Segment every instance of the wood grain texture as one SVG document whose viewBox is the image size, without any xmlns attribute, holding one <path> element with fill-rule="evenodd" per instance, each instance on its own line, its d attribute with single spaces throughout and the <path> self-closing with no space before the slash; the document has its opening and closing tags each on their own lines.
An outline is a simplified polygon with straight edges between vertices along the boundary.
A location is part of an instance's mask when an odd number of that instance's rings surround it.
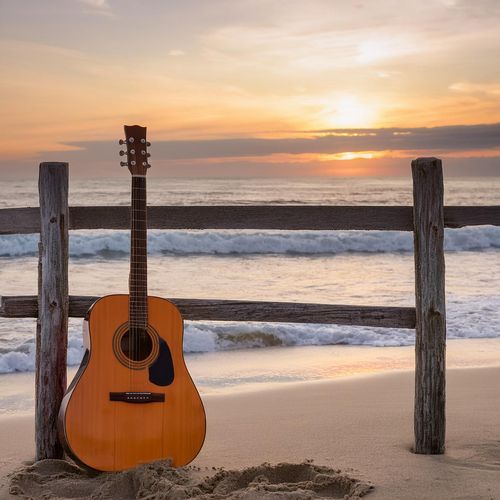
<svg viewBox="0 0 500 500">
<path fill-rule="evenodd" d="M 446 336 L 445 283 L 445 265 L 443 244 L 444 236 L 443 193 L 443 177 L 441 161 L 435 158 L 420 158 L 412 162 L 414 205 L 415 288 L 416 292 L 416 332 L 415 355 L 416 362 L 415 385 L 414 429 L 415 437 L 415 453 L 438 454 L 444 453 L 445 439 L 445 362 Z"/>
<path fill-rule="evenodd" d="M 40 207 L 26 207 L 24 208 L 6 208 L 0 209 L 0 234 L 19 234 L 40 233 Z"/>
<path fill-rule="evenodd" d="M 168 344 L 173 358 L 175 378 L 171 385 L 161 387 L 150 382 L 147 369 L 131 370 L 118 361 L 113 350 L 113 337 L 117 329 L 128 320 L 128 295 L 113 295 L 101 298 L 92 307 L 89 317 L 90 355 L 87 366 L 74 385 L 65 397 L 60 414 L 61 433 L 71 454 L 88 467 L 99 470 L 112 471 L 127 469 L 138 464 L 171 457 L 174 466 L 178 467 L 189 463 L 199 452 L 205 438 L 205 415 L 202 403 L 185 365 L 182 351 L 183 335 L 182 317 L 174 305 L 159 297 L 149 297 L 149 323 Z M 165 401 L 161 403 L 135 404 L 113 401 L 109 397 L 110 392 L 131 392 L 164 393 Z"/>
<path fill-rule="evenodd" d="M 500 226 L 500 206 L 444 206 L 444 228 L 457 228 L 469 226 L 488 225 Z"/>
<path fill-rule="evenodd" d="M 41 223 L 40 244 L 40 267 L 38 304 L 39 320 L 37 335 L 35 408 L 36 460 L 51 458 L 62 458 L 63 450 L 57 434 L 57 414 L 66 389 L 66 360 L 67 352 L 68 298 L 68 163 L 41 163 L 39 174 L 40 216 Z"/>
<path fill-rule="evenodd" d="M 411 307 L 386 307 L 318 304 L 291 302 L 275 302 L 253 301 L 197 299 L 186 299 L 170 298 L 169 300 L 177 306 L 185 319 L 190 320 L 249 321 L 313 323 L 320 324 L 337 324 L 367 326 L 391 328 L 415 328 L 415 309 Z M 0 317 L 37 317 L 37 312 L 36 296 L 2 296 L 0 300 Z M 89 308 L 99 297 L 89 296 L 69 296 L 69 317 L 84 317 Z"/>
<path fill-rule="evenodd" d="M 158 229 L 275 229 L 294 230 L 377 229 L 412 230 L 411 207 L 376 206 L 288 206 L 279 205 L 275 206 L 148 206 L 148 227 Z M 72 228 L 128 228 L 128 210 L 121 207 L 113 207 L 113 211 L 107 207 L 75 207 L 71 212 Z"/>
<path fill-rule="evenodd" d="M 390 230 L 413 231 L 412 206 L 268 206 L 148 206 L 148 228 L 153 229 L 272 229 L 295 230 Z M 70 229 L 129 229 L 129 207 L 121 206 L 83 206 L 70 208 Z M 445 227 L 456 228 L 471 225 L 500 225 L 500 206 L 448 206 L 444 208 Z M 12 209 L 0 209 L 0 234 L 17 234 L 36 233 L 40 231 L 39 208 L 14 208 Z"/>
</svg>

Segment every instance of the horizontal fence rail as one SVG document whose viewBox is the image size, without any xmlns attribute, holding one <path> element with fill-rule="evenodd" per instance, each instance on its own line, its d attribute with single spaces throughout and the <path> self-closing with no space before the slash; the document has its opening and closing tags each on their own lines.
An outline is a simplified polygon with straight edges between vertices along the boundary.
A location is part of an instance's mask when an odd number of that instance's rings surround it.
<svg viewBox="0 0 500 500">
<path fill-rule="evenodd" d="M 380 230 L 413 231 L 413 208 L 409 206 L 321 206 L 266 205 L 262 206 L 148 206 L 148 228 L 153 229 L 255 229 L 294 230 Z M 70 220 L 69 229 L 130 229 L 129 206 L 77 206 L 69 208 Z M 457 228 L 472 225 L 500 225 L 500 206 L 445 206 L 444 211 L 444 227 Z M 38 207 L 23 208 L 0 209 L 0 234 L 15 234 L 38 233 L 40 229 L 40 212 Z"/>
<path fill-rule="evenodd" d="M 413 192 L 413 206 L 262 205 L 258 206 L 148 206 L 148 228 L 155 229 L 354 230 L 413 231 L 414 242 L 416 307 L 387 307 L 237 300 L 171 299 L 186 320 L 239 321 L 352 325 L 360 326 L 411 329 L 415 331 L 415 392 L 414 421 L 415 453 L 443 454 L 445 441 L 445 379 L 446 315 L 445 300 L 444 229 L 478 225 L 500 225 L 500 206 L 442 206 L 444 193 L 442 163 L 438 158 L 419 158 L 412 162 Z M 0 234 L 17 234 L 40 233 L 38 296 L 0 296 L 0 318 L 37 318 L 36 397 L 36 458 L 62 458 L 62 449 L 58 437 L 56 421 L 66 381 L 67 317 L 86 317 L 89 308 L 100 297 L 88 296 L 68 296 L 68 229 L 130 229 L 130 208 L 126 206 L 67 206 L 68 163 L 47 162 L 40 165 L 39 188 L 40 207 L 0 209 Z"/>
<path fill-rule="evenodd" d="M 336 305 L 288 302 L 274 302 L 227 300 L 189 299 L 182 299 L 174 298 L 169 300 L 177 306 L 185 320 L 243 321 L 307 323 L 348 325 L 395 328 L 415 329 L 415 308 L 409 307 L 387 307 Z M 23 317 L 37 317 L 38 313 L 37 296 L 2 296 L 0 300 L 0 317 L 18 318 Z M 88 296 L 69 296 L 69 317 L 84 317 L 90 306 L 100 297 Z"/>
</svg>

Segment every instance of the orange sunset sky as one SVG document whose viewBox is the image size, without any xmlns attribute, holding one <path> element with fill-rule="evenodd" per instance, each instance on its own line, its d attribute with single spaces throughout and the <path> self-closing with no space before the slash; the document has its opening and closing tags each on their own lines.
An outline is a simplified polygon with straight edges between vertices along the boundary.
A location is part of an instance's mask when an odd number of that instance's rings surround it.
<svg viewBox="0 0 500 500">
<path fill-rule="evenodd" d="M 433 155 L 443 157 L 447 175 L 500 175 L 500 2 L 496 0 L 387 0 L 367 1 L 307 0 L 0 0 L 1 129 L 3 153 L 0 160 L 0 178 L 34 176 L 39 161 L 69 161 L 73 176 L 112 176 L 119 172 L 117 140 L 125 123 L 148 125 L 154 176 L 408 175 L 410 158 Z"/>
</svg>

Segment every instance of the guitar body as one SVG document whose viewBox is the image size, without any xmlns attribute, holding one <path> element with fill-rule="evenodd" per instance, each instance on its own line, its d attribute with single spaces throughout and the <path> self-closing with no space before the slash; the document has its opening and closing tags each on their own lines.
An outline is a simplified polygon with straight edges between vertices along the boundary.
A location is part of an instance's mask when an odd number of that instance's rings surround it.
<svg viewBox="0 0 500 500">
<path fill-rule="evenodd" d="M 148 322 L 146 347 L 141 355 L 131 356 L 130 344 L 135 339 L 128 337 L 129 313 L 129 295 L 110 295 L 97 300 L 89 311 L 84 327 L 84 334 L 87 351 L 81 366 L 64 398 L 59 415 L 59 433 L 68 454 L 77 462 L 89 468 L 105 471 L 119 471 L 152 461 L 170 458 L 174 467 L 182 466 L 193 460 L 201 448 L 204 440 L 206 425 L 204 408 L 199 395 L 186 368 L 183 355 L 183 322 L 180 312 L 170 301 L 157 297 L 147 296 Z"/>
</svg>

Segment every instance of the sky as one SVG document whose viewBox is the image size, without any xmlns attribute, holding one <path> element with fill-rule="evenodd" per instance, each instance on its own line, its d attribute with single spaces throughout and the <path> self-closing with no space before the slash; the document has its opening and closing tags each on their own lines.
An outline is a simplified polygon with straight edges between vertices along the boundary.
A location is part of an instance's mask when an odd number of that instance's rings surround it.
<svg viewBox="0 0 500 500">
<path fill-rule="evenodd" d="M 125 169 L 120 169 L 117 140 L 123 136 L 123 124 L 148 126 L 154 176 L 359 176 L 409 175 L 411 159 L 420 156 L 441 156 L 447 175 L 500 175 L 500 2 L 496 0 L 383 0 L 371 1 L 305 0 L 0 0 L 0 90 L 2 149 L 0 179 L 35 176 L 40 161 L 70 161 L 71 176 L 84 177 L 126 175 Z"/>
</svg>

